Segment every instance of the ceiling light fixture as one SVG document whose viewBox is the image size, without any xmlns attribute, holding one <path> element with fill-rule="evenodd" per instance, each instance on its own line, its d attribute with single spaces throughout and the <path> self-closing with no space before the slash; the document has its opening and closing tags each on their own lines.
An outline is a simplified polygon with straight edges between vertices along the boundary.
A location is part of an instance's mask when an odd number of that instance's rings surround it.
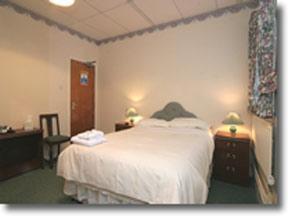
<svg viewBox="0 0 288 216">
<path fill-rule="evenodd" d="M 49 0 L 49 2 L 55 5 L 63 7 L 68 7 L 72 6 L 75 2 L 75 0 Z"/>
</svg>

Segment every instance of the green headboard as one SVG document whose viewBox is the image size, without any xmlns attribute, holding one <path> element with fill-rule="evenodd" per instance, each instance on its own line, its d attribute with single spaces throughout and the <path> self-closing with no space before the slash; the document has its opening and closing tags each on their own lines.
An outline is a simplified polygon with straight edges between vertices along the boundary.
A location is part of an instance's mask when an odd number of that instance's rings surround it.
<svg viewBox="0 0 288 216">
<path fill-rule="evenodd" d="M 176 102 L 170 102 L 161 110 L 154 113 L 151 117 L 151 118 L 162 119 L 168 121 L 170 121 L 174 119 L 175 118 L 196 118 L 198 117 L 194 114 L 185 110 L 182 105 Z"/>
</svg>

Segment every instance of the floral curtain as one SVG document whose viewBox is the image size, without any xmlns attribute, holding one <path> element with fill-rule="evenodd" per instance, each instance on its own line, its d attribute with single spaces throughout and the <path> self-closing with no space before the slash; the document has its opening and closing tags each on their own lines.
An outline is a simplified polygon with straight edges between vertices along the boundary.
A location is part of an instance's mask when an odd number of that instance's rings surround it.
<svg viewBox="0 0 288 216">
<path fill-rule="evenodd" d="M 249 92 L 249 110 L 258 116 L 264 118 L 273 118 L 275 115 L 275 97 L 277 89 L 276 55 L 276 25 L 277 27 L 276 18 L 276 0 L 260 0 L 258 9 L 252 13 L 249 23 L 249 69 L 250 73 Z"/>
</svg>

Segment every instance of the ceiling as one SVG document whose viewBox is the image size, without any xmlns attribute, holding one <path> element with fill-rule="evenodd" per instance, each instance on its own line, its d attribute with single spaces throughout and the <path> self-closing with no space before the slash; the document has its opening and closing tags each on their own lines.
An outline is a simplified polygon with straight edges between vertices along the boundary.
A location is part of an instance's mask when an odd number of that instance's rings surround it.
<svg viewBox="0 0 288 216">
<path fill-rule="evenodd" d="M 101 40 L 155 26 L 172 21 L 186 18 L 241 3 L 248 2 L 248 0 L 76 0 L 76 2 L 73 6 L 66 8 L 58 7 L 50 4 L 48 0 L 9 0 L 9 1 L 18 5 L 35 13 L 45 17 L 58 23 L 92 38 L 96 40 Z"/>
</svg>

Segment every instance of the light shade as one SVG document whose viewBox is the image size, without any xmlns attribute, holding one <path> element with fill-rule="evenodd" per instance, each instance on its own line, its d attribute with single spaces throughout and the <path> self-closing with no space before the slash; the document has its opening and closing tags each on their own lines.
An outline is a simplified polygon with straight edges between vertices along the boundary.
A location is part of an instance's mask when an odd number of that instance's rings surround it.
<svg viewBox="0 0 288 216">
<path fill-rule="evenodd" d="M 140 121 L 142 119 L 142 115 L 141 117 L 137 112 L 135 108 L 131 107 L 127 109 L 126 112 L 125 117 L 126 115 L 127 120 L 131 122 L 132 123 L 134 123 Z"/>
<path fill-rule="evenodd" d="M 128 108 L 126 111 L 126 117 L 128 118 L 138 116 L 138 114 L 135 108 L 131 107 L 132 108 Z"/>
<path fill-rule="evenodd" d="M 230 125 L 240 125 L 245 123 L 241 120 L 241 119 L 239 115 L 235 112 L 229 112 L 228 114 L 222 122 L 223 124 Z"/>
<path fill-rule="evenodd" d="M 75 2 L 75 0 L 49 0 L 49 2 L 55 5 L 63 7 L 67 7 L 72 6 Z"/>
</svg>

